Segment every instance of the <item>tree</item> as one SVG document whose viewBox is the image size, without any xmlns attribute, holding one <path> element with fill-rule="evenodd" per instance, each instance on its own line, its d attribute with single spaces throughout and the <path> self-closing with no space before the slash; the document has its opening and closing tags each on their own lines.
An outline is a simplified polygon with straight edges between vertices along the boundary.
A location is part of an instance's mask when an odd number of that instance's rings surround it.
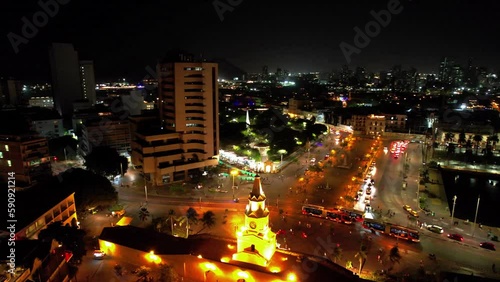
<svg viewBox="0 0 500 282">
<path fill-rule="evenodd" d="M 147 281 L 148 279 L 149 274 L 151 273 L 151 268 L 144 266 L 142 266 L 137 269 L 137 275 L 139 278 L 139 280 Z"/>
<path fill-rule="evenodd" d="M 159 265 L 159 270 L 160 274 L 158 280 L 160 282 L 174 282 L 178 281 L 178 277 L 179 278 L 177 273 L 172 266 L 162 263 L 160 264 Z"/>
<path fill-rule="evenodd" d="M 186 216 L 191 223 L 196 224 L 197 224 L 199 215 L 196 210 L 192 207 L 189 207 L 187 211 L 186 212 Z"/>
<path fill-rule="evenodd" d="M 467 139 L 466 141 L 466 135 L 464 131 L 463 130 L 460 134 L 459 132 L 458 143 L 462 145 L 465 143 L 466 143 Z"/>
<path fill-rule="evenodd" d="M 473 139 L 476 143 L 476 156 L 478 153 L 480 142 L 482 142 L 483 138 L 483 136 L 478 134 L 477 134 L 473 136 Z"/>
<path fill-rule="evenodd" d="M 453 142 L 454 138 L 455 138 L 455 134 L 450 132 L 449 132 L 445 134 L 445 141 L 449 142 Z"/>
<path fill-rule="evenodd" d="M 332 260 L 336 263 L 342 259 L 342 248 L 340 248 L 340 244 L 337 244 L 334 249 L 332 255 Z"/>
<path fill-rule="evenodd" d="M 81 259 L 85 254 L 85 245 L 84 240 L 85 232 L 82 230 L 75 227 L 61 225 L 63 224 L 60 220 L 49 225 L 38 234 L 38 239 L 44 242 L 51 242 L 53 239 L 57 241 L 61 244 L 68 250 L 72 251 L 75 259 Z"/>
<path fill-rule="evenodd" d="M 206 228 L 211 228 L 215 225 L 216 221 L 215 214 L 211 211 L 205 211 L 202 216 L 201 221 L 203 224 L 203 228 L 197 233 L 199 233 Z"/>
<path fill-rule="evenodd" d="M 149 210 L 148 212 L 147 208 L 143 207 L 141 209 L 140 207 L 139 213 L 139 217 L 141 220 L 142 221 L 146 221 L 150 215 Z"/>
<path fill-rule="evenodd" d="M 354 255 L 357 257 L 359 261 L 359 272 L 360 274 L 362 270 L 367 258 L 365 251 L 360 251 Z"/>
<path fill-rule="evenodd" d="M 400 263 L 401 255 L 400 256 L 399 250 L 397 246 L 396 246 L 391 249 L 389 254 L 389 258 L 392 263 Z"/>
<path fill-rule="evenodd" d="M 99 206 L 108 206 L 116 203 L 118 198 L 117 193 L 115 189 L 107 178 L 86 170 L 77 168 L 75 169 L 71 169 L 53 178 L 53 186 L 59 186 L 63 189 L 75 193 L 76 206 L 84 210 L 85 210 Z"/>
<path fill-rule="evenodd" d="M 489 137 L 491 142 L 492 142 L 492 145 L 494 149 L 496 145 L 500 140 L 498 136 L 499 135 L 493 134 L 495 135 L 492 135 Z"/>
<path fill-rule="evenodd" d="M 128 166 L 128 160 L 124 157 L 119 155 L 115 149 L 105 146 L 94 148 L 90 154 L 85 157 L 85 166 L 90 170 L 97 174 L 104 175 L 116 175 L 122 172 L 126 173 Z"/>
</svg>

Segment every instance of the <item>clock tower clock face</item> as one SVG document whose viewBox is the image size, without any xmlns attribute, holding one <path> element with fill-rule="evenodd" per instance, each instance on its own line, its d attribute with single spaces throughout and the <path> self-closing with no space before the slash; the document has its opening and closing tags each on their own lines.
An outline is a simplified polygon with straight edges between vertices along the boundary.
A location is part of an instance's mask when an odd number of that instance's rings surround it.
<svg viewBox="0 0 500 282">
<path fill-rule="evenodd" d="M 250 228 L 255 229 L 257 225 L 256 224 L 254 221 L 251 221 L 249 224 Z"/>
</svg>

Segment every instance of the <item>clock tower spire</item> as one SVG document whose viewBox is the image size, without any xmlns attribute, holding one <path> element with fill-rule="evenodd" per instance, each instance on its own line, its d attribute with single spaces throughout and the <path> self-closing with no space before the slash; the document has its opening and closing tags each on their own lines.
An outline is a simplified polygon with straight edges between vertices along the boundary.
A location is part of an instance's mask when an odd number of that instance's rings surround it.
<svg viewBox="0 0 500 282">
<path fill-rule="evenodd" d="M 269 227 L 269 211 L 266 206 L 266 197 L 263 191 L 260 176 L 256 175 L 253 186 L 248 198 L 249 202 L 246 207 L 245 212 L 245 224 L 237 234 L 237 250 L 238 252 L 233 255 L 233 259 L 244 262 L 256 264 L 262 266 L 267 266 L 275 251 L 276 245 L 276 234 L 271 231 Z"/>
</svg>

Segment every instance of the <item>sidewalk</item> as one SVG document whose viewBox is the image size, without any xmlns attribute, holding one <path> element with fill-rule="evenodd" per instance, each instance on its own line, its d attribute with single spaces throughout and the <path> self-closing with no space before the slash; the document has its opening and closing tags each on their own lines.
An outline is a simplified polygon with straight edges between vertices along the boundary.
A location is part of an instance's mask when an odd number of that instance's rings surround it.
<svg viewBox="0 0 500 282">
<path fill-rule="evenodd" d="M 493 235 L 500 235 L 500 228 L 487 226 L 483 225 L 482 230 L 476 226 L 474 232 L 474 236 L 472 236 L 472 231 L 473 223 L 464 224 L 464 221 L 455 217 L 452 221 L 460 223 L 456 226 L 451 223 L 451 211 L 452 207 L 449 207 L 443 182 L 440 171 L 437 169 L 429 169 L 429 179 L 434 182 L 430 183 L 426 183 L 425 186 L 429 192 L 437 196 L 437 198 L 427 198 L 427 202 L 429 209 L 435 213 L 434 217 L 428 216 L 433 221 L 426 224 L 433 224 L 441 226 L 445 229 L 445 233 L 457 233 L 471 237 L 469 238 L 479 242 L 490 241 L 488 238 L 488 233 L 491 229 Z M 421 184 L 419 188 L 423 188 Z"/>
</svg>

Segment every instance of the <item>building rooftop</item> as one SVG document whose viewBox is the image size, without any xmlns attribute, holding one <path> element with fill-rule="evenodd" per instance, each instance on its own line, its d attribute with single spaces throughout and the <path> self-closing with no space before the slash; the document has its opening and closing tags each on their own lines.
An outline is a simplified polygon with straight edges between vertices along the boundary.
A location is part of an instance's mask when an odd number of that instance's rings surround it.
<svg viewBox="0 0 500 282">
<path fill-rule="evenodd" d="M 63 200 L 73 193 L 63 189 L 60 187 L 53 187 L 56 186 L 48 183 L 41 183 L 29 188 L 18 191 L 16 191 L 16 211 L 15 216 L 17 221 L 16 226 L 17 230 L 20 230 L 30 224 Z M 8 225 L 7 220 L 7 213 L 3 213 L 0 217 L 2 221 L 2 225 L 0 226 L 0 230 L 5 230 Z"/>
<path fill-rule="evenodd" d="M 152 230 L 131 226 L 105 227 L 98 239 L 145 252 L 155 251 L 153 252 L 158 255 L 187 255 L 200 256 L 205 259 L 220 263 L 223 258 L 229 259 L 227 264 L 250 271 L 275 275 L 277 279 L 283 279 L 284 271 L 277 273 L 272 273 L 268 268 L 236 261 L 230 259 L 235 252 L 236 246 L 236 240 L 217 238 L 206 235 L 194 235 L 186 239 L 177 237 L 173 237 L 163 233 L 159 233 Z M 280 269 L 295 272 L 300 281 L 325 281 L 325 277 L 328 277 L 328 281 L 365 281 L 346 269 L 322 258 L 289 252 L 282 252 L 277 250 L 271 261 L 270 266 L 275 266 Z M 309 270 L 314 268 L 314 272 Z"/>
</svg>

